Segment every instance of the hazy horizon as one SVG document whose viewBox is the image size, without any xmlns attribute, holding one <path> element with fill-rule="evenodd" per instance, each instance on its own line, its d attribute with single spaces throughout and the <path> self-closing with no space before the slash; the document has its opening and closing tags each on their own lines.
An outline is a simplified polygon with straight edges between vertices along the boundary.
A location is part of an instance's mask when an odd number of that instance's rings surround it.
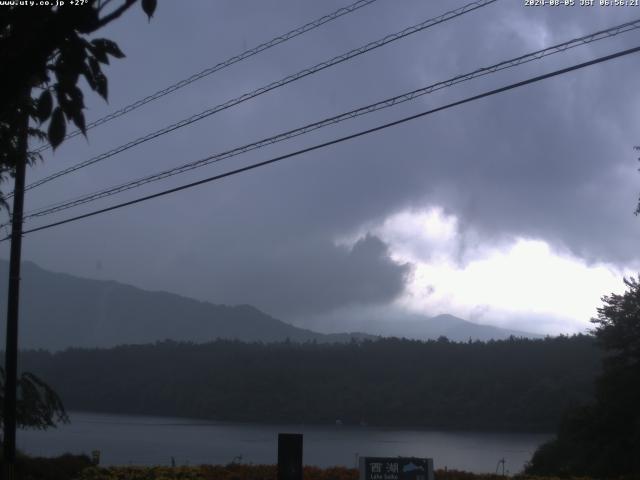
<svg viewBox="0 0 640 480">
<path fill-rule="evenodd" d="M 377 339 L 381 337 L 394 337 L 425 340 L 447 337 L 450 341 L 499 340 L 514 337 L 542 338 L 536 333 L 502 328 L 476 323 L 448 314 L 431 317 L 390 312 L 386 315 L 379 310 L 369 315 L 343 317 L 333 322 L 325 320 L 314 325 L 312 319 L 302 324 L 288 323 L 251 305 L 236 305 L 216 304 L 164 291 L 147 290 L 112 280 L 91 279 L 43 269 L 33 262 L 24 262 L 22 269 L 21 324 L 20 344 L 22 349 L 42 349 L 54 351 L 77 347 L 84 348 L 111 347 L 123 344 L 141 344 L 169 340 L 203 343 L 220 338 L 246 341 L 279 342 L 289 339 L 293 341 L 348 342 L 352 339 Z M 0 290 L 5 290 L 7 284 L 8 262 L 0 258 Z M 6 308 L 6 298 L 0 298 L 0 308 Z M 0 331 L 0 345 L 4 340 L 5 331 Z"/>
</svg>

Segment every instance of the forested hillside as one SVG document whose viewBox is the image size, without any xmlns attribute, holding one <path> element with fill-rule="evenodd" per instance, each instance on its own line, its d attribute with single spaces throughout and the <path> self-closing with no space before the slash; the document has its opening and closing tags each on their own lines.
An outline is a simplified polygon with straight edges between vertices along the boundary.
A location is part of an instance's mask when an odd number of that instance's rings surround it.
<svg viewBox="0 0 640 480">
<path fill-rule="evenodd" d="M 112 281 L 93 280 L 45 270 L 30 262 L 23 262 L 22 271 L 20 342 L 25 348 L 56 350 L 72 347 L 101 347 L 106 348 L 129 343 L 148 343 L 165 340 L 206 342 L 220 338 L 247 341 L 306 341 L 315 340 L 319 342 L 348 341 L 352 338 L 374 338 L 363 334 L 323 334 L 296 327 L 274 318 L 249 305 L 228 306 L 212 304 L 165 292 L 153 292 Z M 0 259 L 0 292 L 7 291 L 8 263 Z M 0 295 L 0 311 L 6 311 L 6 296 Z M 4 329 L 0 329 L 0 344 L 4 345 Z"/>
<path fill-rule="evenodd" d="M 377 335 L 427 339 L 444 335 L 451 339 L 464 340 L 471 338 L 475 340 L 503 339 L 511 336 L 535 336 L 528 333 L 472 323 L 451 315 L 440 315 L 436 317 L 410 316 L 405 319 L 390 319 L 363 322 L 360 331 L 347 333 L 321 333 L 292 325 L 271 316 L 250 305 L 222 305 L 205 302 L 166 292 L 149 291 L 113 281 L 88 279 L 45 270 L 31 262 L 23 262 L 20 314 L 20 341 L 23 348 L 57 350 L 73 347 L 95 348 L 108 348 L 123 344 L 140 344 L 166 340 L 204 342 L 224 339 L 251 342 L 313 341 L 330 343 L 366 339 L 374 340 Z M 8 263 L 0 259 L 0 292 L 7 290 Z M 0 311 L 6 311 L 6 296 L 0 295 Z M 0 345 L 4 345 L 4 330 L 0 328 Z"/>
<path fill-rule="evenodd" d="M 455 343 L 443 339 L 425 342 L 391 339 L 343 344 L 288 343 L 268 344 L 221 341 L 205 344 L 166 342 L 151 345 L 123 346 L 110 349 L 72 349 L 61 352 L 29 351 L 22 354 L 21 367 L 41 376 L 58 391 L 69 410 L 196 417 L 229 421 L 327 423 L 361 424 L 398 426 L 495 430 L 549 431 L 554 429 L 566 408 L 592 398 L 593 381 L 600 364 L 600 355 L 591 336 L 574 336 L 539 340 L 517 339 L 502 341 Z"/>
</svg>

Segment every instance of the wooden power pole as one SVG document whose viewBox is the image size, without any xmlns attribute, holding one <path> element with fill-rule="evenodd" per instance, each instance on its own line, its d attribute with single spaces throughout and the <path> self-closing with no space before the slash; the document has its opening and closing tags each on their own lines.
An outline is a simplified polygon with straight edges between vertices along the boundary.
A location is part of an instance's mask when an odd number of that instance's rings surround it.
<svg viewBox="0 0 640 480">
<path fill-rule="evenodd" d="M 13 200 L 9 274 L 5 360 L 5 382 L 3 418 L 4 422 L 4 439 L 3 447 L 5 474 L 4 478 L 8 480 L 14 480 L 15 476 L 16 444 L 16 429 L 17 369 L 19 300 L 22 234 L 25 179 L 27 162 L 28 130 L 29 117 L 27 108 L 30 95 L 30 89 L 22 104 L 18 119 L 21 124 L 18 130 L 19 135 L 16 156 L 14 193 Z"/>
</svg>

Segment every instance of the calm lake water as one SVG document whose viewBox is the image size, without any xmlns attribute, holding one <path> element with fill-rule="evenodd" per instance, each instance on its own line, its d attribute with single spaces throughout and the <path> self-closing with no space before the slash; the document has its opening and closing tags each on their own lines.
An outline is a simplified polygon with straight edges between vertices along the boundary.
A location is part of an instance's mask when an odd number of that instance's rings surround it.
<svg viewBox="0 0 640 480">
<path fill-rule="evenodd" d="M 338 465 L 352 467 L 356 465 L 356 456 L 416 456 L 433 458 L 435 468 L 453 468 L 476 472 L 495 472 L 498 461 L 505 457 L 507 471 L 517 473 L 530 458 L 536 447 L 550 438 L 551 434 L 516 434 L 432 431 L 365 427 L 237 424 L 177 418 L 135 416 L 71 412 L 71 423 L 49 431 L 18 430 L 18 448 L 27 453 L 44 456 L 58 455 L 67 452 L 88 454 L 93 450 L 101 450 L 101 465 L 170 465 L 172 455 L 178 465 L 225 464 L 242 455 L 242 463 L 275 464 L 277 456 L 277 433 L 304 433 L 304 463 L 308 465 L 327 466 Z"/>
</svg>

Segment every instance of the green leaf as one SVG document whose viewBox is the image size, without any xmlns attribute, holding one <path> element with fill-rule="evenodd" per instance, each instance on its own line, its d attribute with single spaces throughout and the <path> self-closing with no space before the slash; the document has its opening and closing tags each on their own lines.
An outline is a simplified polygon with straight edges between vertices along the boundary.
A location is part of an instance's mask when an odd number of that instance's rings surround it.
<svg viewBox="0 0 640 480">
<path fill-rule="evenodd" d="M 96 90 L 96 85 L 95 78 L 89 66 L 85 63 L 82 67 L 81 71 L 92 90 Z M 91 56 L 90 60 L 95 60 Z"/>
<path fill-rule="evenodd" d="M 28 132 L 29 136 L 32 137 L 36 138 L 42 142 L 46 142 L 47 141 L 47 137 L 45 133 L 37 128 L 29 127 Z"/>
<path fill-rule="evenodd" d="M 74 111 L 71 118 L 74 123 L 82 133 L 86 138 L 86 125 L 84 115 L 82 111 L 80 110 L 76 110 L 78 111 Z"/>
<path fill-rule="evenodd" d="M 46 89 L 40 96 L 37 103 L 36 115 L 40 123 L 41 123 L 47 120 L 51 114 L 53 105 L 52 95 L 50 90 Z"/>
<path fill-rule="evenodd" d="M 96 58 L 90 56 L 89 61 L 89 66 L 92 74 L 94 78 L 102 74 L 101 68 L 99 63 Z"/>
<path fill-rule="evenodd" d="M 53 112 L 49 126 L 48 132 L 48 136 L 49 142 L 54 149 L 58 147 L 62 142 L 66 134 L 66 124 L 63 112 L 61 108 L 57 107 Z"/>
<path fill-rule="evenodd" d="M 95 31 L 99 26 L 99 16 L 98 9 L 90 8 L 87 5 L 87 8 L 83 8 L 77 9 L 80 16 L 77 23 L 77 31 L 81 33 L 91 33 Z"/>
<path fill-rule="evenodd" d="M 87 62 L 82 65 L 81 71 L 85 78 L 91 89 L 95 91 L 97 88 L 96 77 L 102 73 L 99 62 L 97 61 L 95 57 L 91 56 L 87 58 Z"/>
<path fill-rule="evenodd" d="M 81 66 L 83 64 L 74 65 L 67 62 L 62 59 L 59 59 L 54 67 L 55 74 L 59 84 L 64 86 L 64 88 L 68 88 L 75 85 L 77 83 Z"/>
<path fill-rule="evenodd" d="M 105 64 L 109 64 L 109 61 L 105 47 L 101 43 L 95 44 L 95 41 L 91 43 L 89 48 L 94 57 L 100 62 Z"/>
<path fill-rule="evenodd" d="M 75 87 L 67 92 L 67 96 L 69 97 L 69 111 L 64 110 L 67 115 L 82 132 L 86 137 L 86 128 L 84 115 L 82 110 L 85 108 L 82 91 L 79 88 Z"/>
<path fill-rule="evenodd" d="M 116 58 L 124 58 L 125 55 L 120 49 L 116 43 L 110 40 L 106 39 L 96 39 L 91 42 L 95 47 L 100 49 L 110 55 Z"/>
<path fill-rule="evenodd" d="M 42 68 L 32 74 L 30 78 L 30 86 L 36 87 L 49 82 L 50 78 L 47 73 L 46 68 Z"/>
<path fill-rule="evenodd" d="M 95 79 L 96 83 L 96 90 L 106 101 L 108 98 L 108 88 L 107 77 L 102 73 L 98 74 L 100 75 L 96 75 Z"/>
<path fill-rule="evenodd" d="M 60 48 L 60 57 L 69 67 L 75 71 L 78 71 L 85 60 L 87 56 L 86 40 L 78 36 L 76 32 L 70 32 L 66 41 Z"/>
<path fill-rule="evenodd" d="M 66 95 L 69 97 L 70 102 L 74 109 L 80 111 L 85 108 L 84 102 L 83 98 L 84 98 L 82 91 L 76 86 L 66 91 Z"/>
<path fill-rule="evenodd" d="M 157 5 L 157 0 L 142 0 L 142 7 L 143 11 L 147 14 L 149 21 L 153 15 L 156 9 Z"/>
</svg>

